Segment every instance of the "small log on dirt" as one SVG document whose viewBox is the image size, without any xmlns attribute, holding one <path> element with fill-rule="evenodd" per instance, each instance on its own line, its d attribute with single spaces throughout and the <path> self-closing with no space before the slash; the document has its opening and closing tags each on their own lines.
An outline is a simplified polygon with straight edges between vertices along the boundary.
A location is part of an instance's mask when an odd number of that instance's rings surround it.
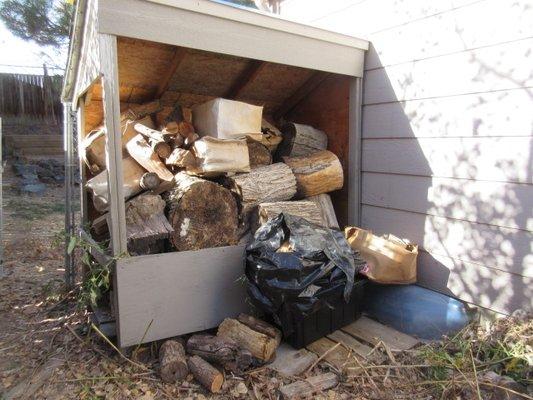
<svg viewBox="0 0 533 400">
<path fill-rule="evenodd" d="M 280 342 L 280 338 L 274 337 L 264 333 L 256 331 L 245 324 L 236 319 L 226 318 L 220 325 L 218 329 L 217 336 L 231 339 L 238 343 L 242 347 L 250 351 L 252 355 L 262 361 L 267 361 L 271 360 Z"/>
<path fill-rule="evenodd" d="M 323 150 L 306 156 L 296 157 L 283 157 L 284 162 L 290 167 L 296 178 L 298 190 L 297 196 L 300 198 L 308 197 L 337 190 L 342 188 L 344 180 L 342 166 L 337 156 L 333 153 L 327 150 Z"/>
<path fill-rule="evenodd" d="M 201 356 L 205 360 L 219 364 L 236 373 L 241 372 L 249 368 L 253 361 L 253 355 L 247 350 L 242 348 L 233 340 L 216 336 L 208 335 L 194 335 L 189 338 L 186 348 L 189 354 Z"/>
<path fill-rule="evenodd" d="M 165 140 L 163 133 L 159 131 L 145 126 L 141 124 L 135 124 L 134 129 L 143 136 L 145 137 L 153 150 L 158 156 L 162 158 L 166 158 L 170 155 L 171 151 L 171 147 Z"/>
<path fill-rule="evenodd" d="M 247 314 L 242 313 L 238 316 L 237 320 L 252 329 L 260 333 L 262 333 L 274 339 L 279 342 L 281 342 L 282 334 L 280 330 L 268 323 L 262 320 Z"/>
<path fill-rule="evenodd" d="M 218 393 L 221 389 L 224 382 L 224 378 L 221 372 L 200 357 L 195 355 L 188 359 L 188 365 L 191 372 L 196 380 L 212 393 Z"/>
<path fill-rule="evenodd" d="M 306 198 L 305 200 L 311 201 L 315 203 L 319 208 L 321 213 L 322 219 L 324 222 L 325 226 L 334 229 L 339 229 L 339 224 L 335 212 L 331 199 L 329 195 L 324 193 Z"/>
<path fill-rule="evenodd" d="M 156 173 L 161 180 L 169 182 L 173 180 L 174 176 L 166 167 L 155 152 L 152 145 L 151 147 L 142 135 L 138 134 L 127 143 L 126 146 L 130 155 L 142 166 L 148 171 Z"/>
<path fill-rule="evenodd" d="M 151 190 L 155 189 L 160 185 L 161 181 L 161 180 L 157 174 L 153 172 L 145 172 L 147 173 L 143 174 L 140 180 L 140 185 L 142 189 L 147 190 Z"/>
<path fill-rule="evenodd" d="M 310 377 L 302 381 L 299 381 L 283 386 L 279 389 L 282 395 L 284 400 L 305 398 L 305 397 L 322 392 L 335 386 L 338 384 L 338 378 L 336 374 L 330 372 L 323 374 Z"/>
<path fill-rule="evenodd" d="M 172 340 L 168 340 L 162 344 L 159 352 L 160 368 L 160 376 L 165 383 L 174 383 L 183 379 L 186 377 L 189 371 L 183 346 L 178 341 Z"/>
<path fill-rule="evenodd" d="M 196 250 L 204 248 L 232 245 L 238 242 L 237 230 L 238 222 L 238 213 L 236 201 L 230 191 L 216 183 L 188 175 L 185 171 L 175 175 L 175 187 L 169 191 L 166 199 L 168 206 L 168 218 L 175 231 L 171 238 L 171 242 L 178 251 L 191 250 Z"/>
<path fill-rule="evenodd" d="M 228 187 L 240 197 L 244 206 L 254 206 L 262 202 L 271 202 L 289 200 L 296 194 L 296 179 L 292 171 L 286 164 L 280 163 L 270 165 L 256 168 L 249 173 L 241 174 L 230 177 L 226 180 Z"/>
<path fill-rule="evenodd" d="M 128 250 L 131 254 L 139 255 L 156 253 L 160 251 L 164 248 L 163 240 L 168 238 L 174 231 L 164 214 L 165 202 L 159 195 L 146 194 L 142 194 L 127 202 L 126 205 L 126 226 Z"/>
<path fill-rule="evenodd" d="M 165 160 L 166 165 L 175 166 L 181 168 L 193 167 L 196 163 L 196 159 L 191 151 L 179 148 L 175 148 L 172 152 L 170 156 Z"/>
<path fill-rule="evenodd" d="M 283 139 L 277 150 L 277 159 L 280 159 L 285 156 L 296 157 L 305 156 L 327 148 L 328 139 L 326 134 L 322 131 L 307 125 L 290 123 L 283 126 L 282 131 Z"/>
<path fill-rule="evenodd" d="M 269 150 L 266 146 L 259 142 L 253 139 L 247 138 L 247 143 L 249 158 L 249 162 L 250 168 L 253 168 L 272 164 L 272 156 Z"/>
<path fill-rule="evenodd" d="M 253 213 L 251 221 L 251 227 L 254 231 L 269 219 L 275 217 L 281 213 L 289 214 L 304 218 L 309 221 L 318 225 L 325 226 L 319 206 L 315 203 L 311 201 L 302 200 L 300 201 L 288 201 L 278 202 L 260 203 L 256 209 L 255 213 Z"/>
</svg>

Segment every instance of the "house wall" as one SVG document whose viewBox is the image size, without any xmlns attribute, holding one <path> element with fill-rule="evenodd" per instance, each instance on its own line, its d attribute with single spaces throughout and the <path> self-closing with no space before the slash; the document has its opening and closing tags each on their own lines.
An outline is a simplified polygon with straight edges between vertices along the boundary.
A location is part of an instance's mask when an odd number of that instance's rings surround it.
<svg viewBox="0 0 533 400">
<path fill-rule="evenodd" d="M 380 234 L 389 232 L 419 243 L 422 249 L 419 259 L 419 283 L 462 299 L 506 314 L 518 308 L 532 308 L 533 244 L 533 215 L 532 164 L 533 141 L 533 7 L 529 1 L 493 0 L 332 0 L 328 1 L 286 0 L 281 4 L 281 15 L 325 28 L 369 39 L 372 43 L 365 62 L 363 120 L 362 225 Z"/>
</svg>

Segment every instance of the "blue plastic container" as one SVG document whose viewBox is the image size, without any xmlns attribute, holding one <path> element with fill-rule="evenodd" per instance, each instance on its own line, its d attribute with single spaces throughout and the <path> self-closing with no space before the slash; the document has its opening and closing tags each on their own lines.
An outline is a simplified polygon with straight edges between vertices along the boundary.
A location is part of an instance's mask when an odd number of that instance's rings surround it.
<svg viewBox="0 0 533 400">
<path fill-rule="evenodd" d="M 414 285 L 380 285 L 369 282 L 365 289 L 365 300 L 363 304 L 363 311 L 372 318 L 384 324 L 392 327 L 400 331 L 422 339 L 438 339 L 445 335 L 453 335 L 465 327 L 470 321 L 470 313 L 462 302 L 440 293 Z"/>
</svg>

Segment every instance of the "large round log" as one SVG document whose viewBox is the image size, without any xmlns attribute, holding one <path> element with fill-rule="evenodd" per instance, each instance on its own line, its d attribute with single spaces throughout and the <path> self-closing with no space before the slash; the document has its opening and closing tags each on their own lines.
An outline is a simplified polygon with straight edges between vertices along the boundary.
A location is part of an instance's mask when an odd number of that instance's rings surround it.
<svg viewBox="0 0 533 400">
<path fill-rule="evenodd" d="M 233 245 L 238 242 L 237 230 L 238 224 L 238 211 L 235 198 L 229 190 L 216 183 L 192 176 L 180 171 L 175 177 L 175 186 L 168 194 L 166 198 L 168 207 L 168 219 L 175 231 L 170 237 L 171 242 L 178 251 L 195 250 L 206 248 Z"/>
<path fill-rule="evenodd" d="M 185 378 L 188 373 L 188 368 L 184 348 L 180 342 L 172 340 L 168 340 L 162 344 L 159 352 L 160 368 L 160 376 L 165 383 L 174 383 Z"/>
<path fill-rule="evenodd" d="M 227 179 L 230 189 L 239 195 L 243 204 L 243 208 L 253 206 L 263 202 L 270 202 L 288 200 L 292 198 L 296 193 L 296 180 L 294 175 L 289 167 L 282 163 L 277 163 L 271 165 L 259 167 L 254 169 L 249 173 L 241 174 L 236 175 Z"/>
<path fill-rule="evenodd" d="M 297 184 L 297 197 L 303 198 L 312 196 L 337 190 L 342 188 L 344 180 L 342 166 L 337 156 L 333 153 L 327 150 L 323 150 L 306 156 L 296 157 L 283 157 L 284 162 L 290 167 L 296 178 Z"/>
<path fill-rule="evenodd" d="M 328 139 L 326 134 L 322 131 L 307 125 L 291 123 L 288 123 L 282 127 L 282 133 L 283 139 L 277 149 L 277 160 L 285 156 L 295 157 L 308 155 L 327 148 Z"/>
</svg>

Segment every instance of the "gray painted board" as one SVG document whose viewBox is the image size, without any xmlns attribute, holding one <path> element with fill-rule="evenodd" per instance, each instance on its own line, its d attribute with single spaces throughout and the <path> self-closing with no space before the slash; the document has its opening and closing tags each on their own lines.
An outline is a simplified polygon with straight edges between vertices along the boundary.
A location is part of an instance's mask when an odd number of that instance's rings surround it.
<svg viewBox="0 0 533 400">
<path fill-rule="evenodd" d="M 235 316 L 247 310 L 245 287 L 239 280 L 244 274 L 244 246 L 225 247 L 125 258 L 117 261 L 116 272 L 117 292 L 119 308 L 119 328 L 120 346 L 124 347 L 139 344 L 147 327 L 152 323 L 143 342 L 147 342 L 216 327 L 226 317 Z"/>
</svg>

